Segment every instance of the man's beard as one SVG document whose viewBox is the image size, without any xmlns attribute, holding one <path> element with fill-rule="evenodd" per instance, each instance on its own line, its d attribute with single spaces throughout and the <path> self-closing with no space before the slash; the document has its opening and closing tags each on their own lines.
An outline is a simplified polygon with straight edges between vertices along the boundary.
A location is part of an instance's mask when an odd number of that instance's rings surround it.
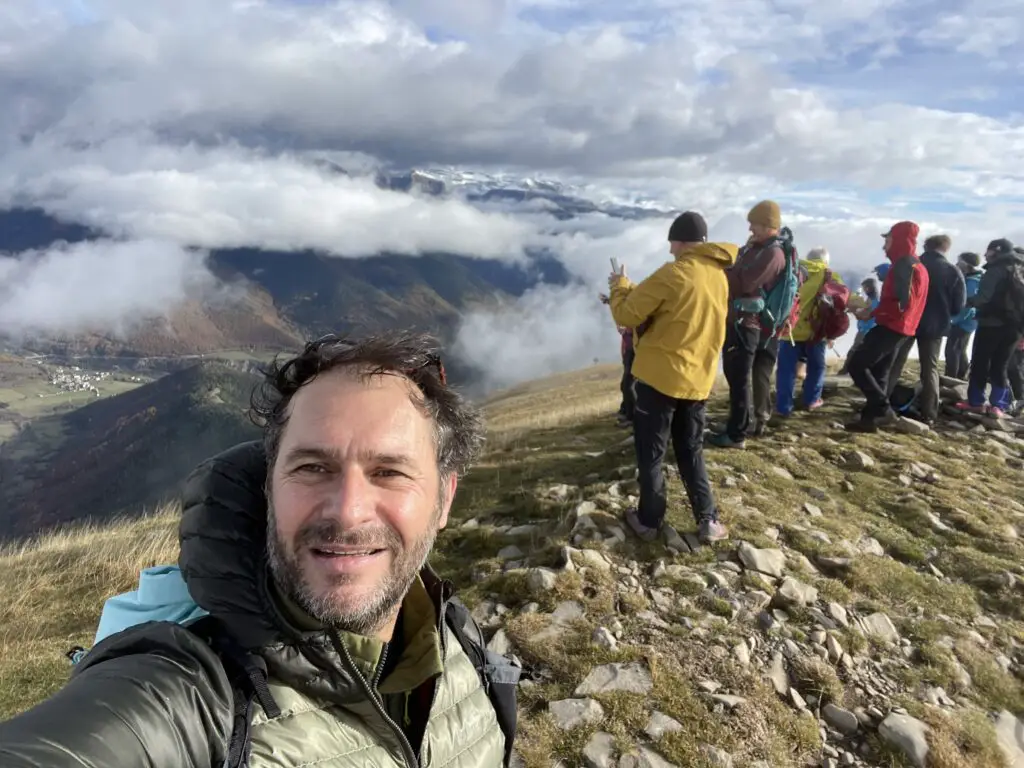
<svg viewBox="0 0 1024 768">
<path fill-rule="evenodd" d="M 369 530 L 344 531 L 336 521 L 326 519 L 313 522 L 298 530 L 290 547 L 278 535 L 273 505 L 268 499 L 268 526 L 267 549 L 271 572 L 279 588 L 312 618 L 321 624 L 358 635 L 371 636 L 377 633 L 400 604 L 425 563 L 436 539 L 442 509 L 440 505 L 434 510 L 428 531 L 408 549 L 404 548 L 401 538 L 393 529 L 383 526 Z M 385 550 L 391 554 L 391 567 L 370 595 L 357 606 L 346 605 L 347 601 L 336 597 L 336 593 L 356 578 L 349 574 L 334 574 L 325 588 L 319 592 L 307 581 L 297 551 L 328 545 Z"/>
</svg>

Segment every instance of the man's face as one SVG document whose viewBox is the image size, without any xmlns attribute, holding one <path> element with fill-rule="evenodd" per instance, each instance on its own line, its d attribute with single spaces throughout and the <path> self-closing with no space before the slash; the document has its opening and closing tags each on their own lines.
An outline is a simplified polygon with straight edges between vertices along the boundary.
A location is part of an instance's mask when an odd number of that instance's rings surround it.
<svg viewBox="0 0 1024 768">
<path fill-rule="evenodd" d="M 454 475 L 442 485 L 437 463 L 432 421 L 418 410 L 411 398 L 420 396 L 412 383 L 402 377 L 389 375 L 363 379 L 350 369 L 339 369 L 318 377 L 295 393 L 275 464 L 270 469 L 268 547 L 272 570 L 280 587 L 316 620 L 357 634 L 374 635 L 392 618 L 432 548 L 438 530 L 446 524 L 456 482 Z"/>
<path fill-rule="evenodd" d="M 891 248 L 892 242 L 892 234 L 886 234 L 883 243 L 883 249 L 887 254 Z"/>
</svg>

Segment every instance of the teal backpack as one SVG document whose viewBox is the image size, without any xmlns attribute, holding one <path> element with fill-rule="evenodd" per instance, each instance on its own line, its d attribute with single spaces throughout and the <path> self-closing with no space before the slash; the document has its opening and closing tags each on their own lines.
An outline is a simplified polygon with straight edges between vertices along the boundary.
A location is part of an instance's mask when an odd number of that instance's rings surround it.
<svg viewBox="0 0 1024 768">
<path fill-rule="evenodd" d="M 114 596 L 104 603 L 94 642 L 94 647 L 117 634 L 150 622 L 173 622 L 184 626 L 208 643 L 221 660 L 234 690 L 234 724 L 223 768 L 247 768 L 251 749 L 251 721 L 257 701 L 271 719 L 282 714 L 270 691 L 265 664 L 261 658 L 237 645 L 216 619 L 194 602 L 177 565 L 163 565 L 142 570 L 137 590 Z M 505 738 L 505 767 L 510 764 L 517 725 L 517 685 L 523 669 L 518 663 L 486 649 L 485 638 L 466 606 L 453 597 L 447 604 L 446 622 L 478 672 L 485 691 L 488 695 Z M 76 666 L 91 651 L 76 646 L 64 655 Z"/>
<path fill-rule="evenodd" d="M 793 234 L 789 228 L 783 228 L 773 240 L 763 244 L 761 248 L 776 246 L 781 248 L 785 256 L 785 267 L 783 273 L 774 285 L 766 290 L 762 289 L 760 297 L 736 299 L 733 303 L 735 309 L 740 313 L 757 315 L 761 326 L 762 334 L 761 346 L 765 346 L 770 340 L 779 338 L 790 333 L 799 320 L 800 309 L 799 302 L 799 291 L 802 281 L 797 252 L 793 242 Z"/>
<path fill-rule="evenodd" d="M 800 308 L 798 299 L 801 280 L 797 251 L 793 243 L 793 234 L 789 228 L 783 228 L 776 240 L 786 258 L 785 270 L 779 280 L 768 291 L 763 291 L 764 305 L 760 318 L 762 329 L 770 339 L 779 338 L 791 332 L 799 320 Z"/>
</svg>

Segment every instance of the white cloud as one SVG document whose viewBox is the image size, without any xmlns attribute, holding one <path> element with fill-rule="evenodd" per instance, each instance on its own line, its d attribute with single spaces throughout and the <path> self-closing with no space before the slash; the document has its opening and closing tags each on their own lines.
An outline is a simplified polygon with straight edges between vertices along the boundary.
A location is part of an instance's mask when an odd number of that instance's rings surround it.
<svg viewBox="0 0 1024 768">
<path fill-rule="evenodd" d="M 216 298 L 218 291 L 215 280 L 205 267 L 205 254 L 166 243 L 151 241 L 119 242 L 102 240 L 71 245 L 58 245 L 44 251 L 25 252 L 17 257 L 0 256 L 0 335 L 19 337 L 30 334 L 70 334 L 96 331 L 121 335 L 147 320 L 161 317 L 186 299 Z"/>
<path fill-rule="evenodd" d="M 544 245 L 559 257 L 576 281 L 570 288 L 538 288 L 504 314 L 475 313 L 469 318 L 459 344 L 507 379 L 590 361 L 616 343 L 606 310 L 595 301 L 613 255 L 640 279 L 665 259 L 665 221 L 624 222 L 597 214 L 557 223 L 546 204 L 473 206 L 458 198 L 443 201 L 382 191 L 367 178 L 336 175 L 310 164 L 313 157 L 332 157 L 350 170 L 371 170 L 376 158 L 399 165 L 455 164 L 565 178 L 591 200 L 636 200 L 705 213 L 715 238 L 743 241 L 747 207 L 766 196 L 779 200 L 803 250 L 826 244 L 838 269 L 861 274 L 881 259 L 879 232 L 900 217 L 922 221 L 923 234 L 948 231 L 956 249 L 979 249 L 994 236 L 1024 237 L 1024 122 L 1008 111 L 1024 97 L 1024 16 L 1011 0 L 964 0 L 952 11 L 944 0 L 883 0 L 829 5 L 802 0 L 741 0 L 719 4 L 686 0 L 344 0 L 338 2 L 139 0 L 3 0 L 0 17 L 0 205 L 38 205 L 55 214 L 139 244 L 91 246 L 48 256 L 56 264 L 76 253 L 103 275 L 102 257 L 141 281 L 123 253 L 161 253 L 158 263 L 183 265 L 192 257 L 182 246 L 320 250 L 342 256 L 437 251 L 515 259 L 526 245 Z M 61 293 L 68 323 L 117 323 L 175 299 L 184 283 L 166 274 L 167 292 L 137 290 L 139 305 L 109 300 L 110 312 L 57 281 L 53 267 L 33 278 L 24 259 L 18 272 L 21 297 Z M 512 320 L 526 322 L 530 333 L 515 332 Z"/>
<path fill-rule="evenodd" d="M 877 46 L 918 28 L 903 17 L 908 3 L 878 4 L 875 17 L 852 8 L 824 10 L 803 1 L 781 11 L 763 0 L 745 0 L 741 9 L 677 0 L 648 6 L 601 3 L 574 9 L 594 19 L 556 38 L 478 33 L 467 41 L 432 43 L 421 27 L 387 6 L 370 2 L 306 4 L 94 0 L 94 10 L 102 20 L 93 25 L 27 24 L 7 41 L 7 76 L 0 80 L 3 103 L 17 105 L 2 118 L 9 135 L 46 132 L 65 139 L 102 138 L 127 131 L 158 129 L 166 135 L 235 136 L 247 142 L 354 149 L 402 161 L 508 165 L 623 176 L 646 176 L 654 163 L 663 175 L 680 177 L 694 158 L 715 172 L 736 173 L 755 168 L 782 181 L 850 181 L 869 186 L 925 186 L 942 181 L 969 192 L 985 174 L 1006 180 L 1024 157 L 1024 128 L 1018 123 L 964 113 L 923 110 L 911 100 L 863 109 L 849 107 L 789 70 L 791 64 L 838 60 L 861 49 L 843 52 L 837 43 Z M 461 6 L 454 0 L 410 0 L 403 7 L 422 23 L 450 20 Z M 494 3 L 481 5 L 485 31 L 510 14 Z M 737 16 L 759 20 L 757 24 L 735 24 Z M 943 40 L 954 56 L 960 40 Z"/>
<path fill-rule="evenodd" d="M 41 139 L 0 160 L 0 206 L 27 200 L 62 218 L 81 222 L 118 237 L 157 239 L 208 248 L 259 247 L 275 250 L 313 249 L 350 257 L 369 256 L 384 252 L 411 254 L 437 250 L 487 258 L 518 258 L 531 233 L 525 225 L 502 213 L 484 213 L 461 201 L 413 196 L 378 188 L 370 177 L 350 177 L 324 170 L 290 156 L 272 156 L 231 145 L 212 148 L 166 146 L 136 137 L 111 140 L 82 152 Z"/>
</svg>

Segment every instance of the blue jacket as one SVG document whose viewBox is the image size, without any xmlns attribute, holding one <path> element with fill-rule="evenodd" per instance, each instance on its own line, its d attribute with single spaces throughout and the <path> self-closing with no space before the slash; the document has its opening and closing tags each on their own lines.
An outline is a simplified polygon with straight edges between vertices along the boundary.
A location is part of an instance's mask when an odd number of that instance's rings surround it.
<svg viewBox="0 0 1024 768">
<path fill-rule="evenodd" d="M 927 302 L 916 333 L 916 338 L 927 339 L 939 339 L 948 335 L 952 326 L 952 319 L 961 313 L 966 305 L 966 293 L 964 276 L 956 266 L 947 260 L 943 254 L 935 251 L 927 251 L 920 257 L 920 261 L 927 271 L 929 276 Z"/>
<path fill-rule="evenodd" d="M 873 316 L 865 320 L 857 320 L 857 332 L 860 334 L 865 334 L 871 330 L 876 326 L 876 321 Z M 870 305 L 872 312 L 877 308 L 881 300 L 877 297 L 870 300 Z"/>
<path fill-rule="evenodd" d="M 181 623 L 204 616 L 208 613 L 198 606 L 191 597 L 178 566 L 174 565 L 163 565 L 145 569 L 141 572 L 138 589 L 117 595 L 107 600 L 103 607 L 94 643 L 98 643 L 105 638 L 135 625 L 151 621 L 165 621 Z"/>
<path fill-rule="evenodd" d="M 969 306 L 965 306 L 965 308 L 952 319 L 953 324 L 967 333 L 974 333 L 977 329 L 978 323 L 976 319 L 976 308 Z M 981 270 L 965 276 L 966 286 L 966 296 L 969 299 L 977 295 L 983 273 Z"/>
</svg>

